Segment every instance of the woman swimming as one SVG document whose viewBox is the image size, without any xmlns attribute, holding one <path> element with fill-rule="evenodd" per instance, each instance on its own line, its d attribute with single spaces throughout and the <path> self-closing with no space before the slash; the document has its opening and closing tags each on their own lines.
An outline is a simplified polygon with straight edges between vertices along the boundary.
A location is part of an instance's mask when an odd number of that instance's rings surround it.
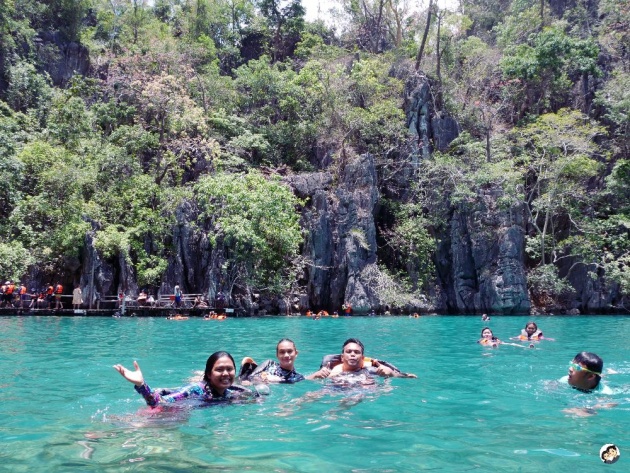
<svg viewBox="0 0 630 473">
<path fill-rule="evenodd" d="M 481 332 L 481 338 L 476 342 L 485 346 L 489 346 L 496 347 L 503 342 L 493 335 L 492 330 L 488 327 L 484 327 Z"/>
<path fill-rule="evenodd" d="M 532 322 L 528 322 L 525 327 L 521 332 L 519 336 L 515 337 L 511 337 L 511 339 L 525 341 L 536 341 L 544 339 L 551 340 L 544 337 L 542 331 L 538 328 L 536 323 Z"/>
<path fill-rule="evenodd" d="M 232 400 L 258 396 L 259 392 L 250 390 L 244 387 L 233 384 L 235 376 L 235 364 L 231 355 L 224 351 L 219 351 L 212 354 L 207 361 L 202 381 L 178 388 L 172 389 L 151 389 L 144 379 L 138 363 L 134 361 L 135 372 L 130 370 L 119 364 L 113 366 L 124 378 L 135 385 L 134 389 L 143 396 L 149 406 L 154 407 L 159 404 L 172 403 L 187 399 L 198 399 L 204 402 L 212 402 Z"/>
<path fill-rule="evenodd" d="M 306 377 L 296 371 L 294 365 L 298 352 L 294 342 L 287 338 L 283 338 L 278 343 L 276 349 L 276 354 L 278 361 L 267 359 L 262 365 L 257 366 L 253 359 L 247 357 L 243 359 L 239 376 L 239 380 L 244 381 L 260 381 L 268 383 L 295 383 L 307 379 L 312 379 L 313 375 Z"/>
</svg>

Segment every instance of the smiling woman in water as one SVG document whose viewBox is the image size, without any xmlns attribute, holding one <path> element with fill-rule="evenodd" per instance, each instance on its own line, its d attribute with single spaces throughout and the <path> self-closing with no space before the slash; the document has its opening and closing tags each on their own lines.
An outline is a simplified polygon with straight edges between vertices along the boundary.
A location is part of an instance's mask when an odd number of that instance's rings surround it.
<svg viewBox="0 0 630 473">
<path fill-rule="evenodd" d="M 172 403 L 186 399 L 198 399 L 204 402 L 213 402 L 259 396 L 258 390 L 250 390 L 242 386 L 234 385 L 235 373 L 235 364 L 231 355 L 223 350 L 214 353 L 208 358 L 202 381 L 173 389 L 151 389 L 145 381 L 138 363 L 134 361 L 135 370 L 132 371 L 119 364 L 113 366 L 125 379 L 134 384 L 135 390 L 142 395 L 149 406 L 153 407 L 161 404 Z"/>
</svg>

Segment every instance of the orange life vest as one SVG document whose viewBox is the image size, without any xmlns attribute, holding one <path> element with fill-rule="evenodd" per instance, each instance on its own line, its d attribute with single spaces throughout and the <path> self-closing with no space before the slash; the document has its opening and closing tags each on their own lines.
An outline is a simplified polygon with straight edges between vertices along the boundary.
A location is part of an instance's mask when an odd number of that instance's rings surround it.
<svg viewBox="0 0 630 473">
<path fill-rule="evenodd" d="M 19 290 L 19 294 L 22 295 L 26 294 L 27 290 L 26 286 L 22 285 L 21 285 Z"/>
<path fill-rule="evenodd" d="M 46 294 L 51 295 L 53 294 L 53 286 L 48 286 L 46 293 Z"/>
<path fill-rule="evenodd" d="M 542 331 L 538 330 L 530 337 L 528 337 L 526 330 L 522 330 L 521 333 L 518 338 L 522 341 L 532 340 L 535 341 L 540 340 L 542 336 Z"/>
<path fill-rule="evenodd" d="M 60 284 L 58 284 L 55 288 L 55 293 L 58 294 L 62 294 L 63 290 L 63 286 Z"/>
<path fill-rule="evenodd" d="M 14 284 L 10 284 L 6 287 L 5 294 L 11 295 L 12 294 L 13 294 L 15 287 L 15 285 Z"/>
</svg>

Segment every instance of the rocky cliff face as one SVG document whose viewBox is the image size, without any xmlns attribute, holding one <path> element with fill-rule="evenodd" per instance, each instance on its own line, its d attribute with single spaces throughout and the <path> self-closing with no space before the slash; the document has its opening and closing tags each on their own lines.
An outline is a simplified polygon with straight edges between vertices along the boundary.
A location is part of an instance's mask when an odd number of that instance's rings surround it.
<svg viewBox="0 0 630 473">
<path fill-rule="evenodd" d="M 309 204 L 303 214 L 303 225 L 307 232 L 304 254 L 312 263 L 305 271 L 309 308 L 317 310 L 340 308 L 344 302 L 349 302 L 357 313 L 365 313 L 378 304 L 378 296 L 372 292 L 362 275 L 367 267 L 376 263 L 376 229 L 374 217 L 378 198 L 377 177 L 373 156 L 366 154 L 352 159 L 346 164 L 338 179 L 337 185 L 333 187 L 333 177 L 329 172 L 294 176 L 286 180 L 300 197 L 309 199 Z"/>
<path fill-rule="evenodd" d="M 366 154 L 347 158 L 336 173 L 326 171 L 287 176 L 285 181 L 299 197 L 307 201 L 302 214 L 302 225 L 306 235 L 302 253 L 308 262 L 296 293 L 276 296 L 254 293 L 247 287 L 228 302 L 243 314 L 287 313 L 299 310 L 339 310 L 344 302 L 349 302 L 357 313 L 364 313 L 374 308 L 384 308 L 371 278 L 377 271 L 377 212 L 379 204 L 379 180 L 373 156 Z M 480 189 L 474 206 L 452 208 L 442 234 L 435 236 L 440 241 L 435 258 L 437 273 L 434 306 L 405 307 L 405 310 L 433 310 L 446 313 L 479 313 L 520 314 L 533 312 L 527 289 L 527 274 L 524 256 L 527 217 L 523 208 L 501 209 L 497 204 L 501 196 L 499 189 Z M 230 282 L 222 271 L 226 255 L 221 241 L 212 246 L 205 230 L 191 223 L 197 221 L 198 211 L 193 203 L 186 203 L 177 210 L 177 223 L 173 229 L 171 244 L 172 254 L 159 291 L 171 295 L 174 285 L 179 283 L 185 293 L 202 293 L 212 299 L 220 289 L 230 295 Z M 409 158 L 410 167 L 415 167 L 436 149 L 445 149 L 459 133 L 457 122 L 451 117 L 437 115 L 432 106 L 430 82 L 415 74 L 407 85 L 405 104 L 410 132 L 415 136 L 415 147 Z M 68 275 L 62 282 L 67 287 L 80 280 L 86 302 L 123 291 L 135 296 L 139 290 L 133 269 L 122 257 L 105 261 L 94 248 L 93 231 L 86 236 L 82 260 L 68 267 Z M 568 275 L 576 291 L 575 296 L 561 307 L 553 307 L 554 312 L 573 310 L 600 312 L 608 310 L 622 300 L 618 289 L 588 275 L 585 268 L 577 268 Z M 561 274 L 568 274 L 568 267 L 560 267 Z M 146 241 L 147 250 L 151 250 L 151 241 Z M 41 275 L 33 274 L 34 280 L 39 280 Z"/>
<path fill-rule="evenodd" d="M 470 211 L 455 208 L 449 223 L 448 234 L 441 240 L 436 261 L 441 291 L 437 310 L 453 313 L 474 313 L 487 312 L 505 314 L 516 314 L 529 313 L 530 309 L 524 260 L 524 248 L 525 222 L 523 209 L 501 211 L 496 208 L 497 193 L 487 192 L 479 196 L 479 200 L 474 210 Z"/>
<path fill-rule="evenodd" d="M 88 49 L 84 46 L 75 42 L 69 42 L 64 41 L 60 33 L 40 32 L 37 38 L 35 39 L 36 53 L 55 85 L 60 86 L 65 85 L 72 76 L 76 74 L 83 75 L 87 74 L 90 66 Z"/>
</svg>

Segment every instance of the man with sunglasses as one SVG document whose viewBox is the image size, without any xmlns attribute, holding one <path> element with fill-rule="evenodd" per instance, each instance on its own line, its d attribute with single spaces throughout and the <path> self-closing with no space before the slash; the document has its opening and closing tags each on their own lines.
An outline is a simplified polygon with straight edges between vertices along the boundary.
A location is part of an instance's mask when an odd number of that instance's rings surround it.
<svg viewBox="0 0 630 473">
<path fill-rule="evenodd" d="M 603 360 L 596 354 L 589 352 L 580 352 L 574 358 L 569 367 L 568 377 L 563 377 L 561 381 L 566 380 L 570 386 L 584 392 L 597 392 L 601 394 L 612 394 L 612 390 L 601 382 L 601 376 L 603 368 Z"/>
</svg>

